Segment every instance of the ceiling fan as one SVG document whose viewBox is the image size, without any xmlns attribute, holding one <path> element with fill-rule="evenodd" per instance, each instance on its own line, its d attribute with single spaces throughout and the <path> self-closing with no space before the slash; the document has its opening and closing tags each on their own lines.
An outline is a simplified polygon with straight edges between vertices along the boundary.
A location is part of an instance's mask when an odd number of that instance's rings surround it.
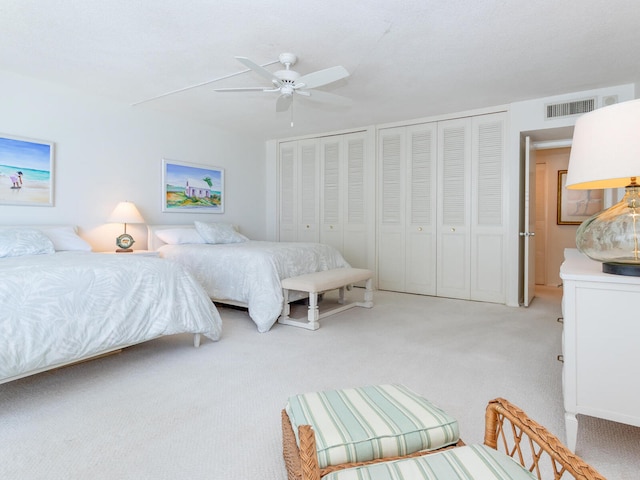
<svg viewBox="0 0 640 480">
<path fill-rule="evenodd" d="M 218 92 L 236 92 L 259 91 L 279 94 L 276 103 L 276 111 L 280 112 L 288 110 L 292 105 L 294 96 L 298 95 L 311 100 L 329 103 L 340 106 L 347 106 L 352 103 L 350 99 L 324 91 L 314 90 L 317 88 L 345 78 L 349 76 L 349 72 L 342 66 L 336 66 L 302 75 L 290 68 L 297 62 L 297 56 L 292 53 L 281 53 L 278 61 L 284 66 L 283 70 L 272 72 L 245 57 L 234 57 L 240 62 L 254 72 L 270 81 L 271 85 L 264 87 L 246 87 L 213 89 Z"/>
</svg>

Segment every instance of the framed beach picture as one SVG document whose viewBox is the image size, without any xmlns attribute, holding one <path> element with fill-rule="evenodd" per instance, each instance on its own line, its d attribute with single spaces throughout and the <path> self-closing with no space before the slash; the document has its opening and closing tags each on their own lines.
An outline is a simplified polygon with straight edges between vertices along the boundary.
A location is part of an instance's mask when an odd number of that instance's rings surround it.
<svg viewBox="0 0 640 480">
<path fill-rule="evenodd" d="M 162 197 L 162 212 L 197 213 L 224 213 L 224 169 L 216 167 L 163 159 L 162 183 L 163 187 Z"/>
<path fill-rule="evenodd" d="M 570 190 L 566 188 L 566 182 L 567 170 L 558 170 L 557 225 L 578 225 L 593 215 L 601 211 L 604 207 L 604 189 L 578 190 Z"/>
<path fill-rule="evenodd" d="M 47 206 L 53 206 L 53 178 L 54 144 L 50 142 L 18 137 L 14 137 L 0 134 L 0 205 Z"/>
</svg>

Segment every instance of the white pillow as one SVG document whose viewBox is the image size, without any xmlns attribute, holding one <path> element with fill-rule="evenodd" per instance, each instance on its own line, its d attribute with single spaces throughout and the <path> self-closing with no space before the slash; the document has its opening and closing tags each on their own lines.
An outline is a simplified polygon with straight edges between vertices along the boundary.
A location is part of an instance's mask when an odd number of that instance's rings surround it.
<svg viewBox="0 0 640 480">
<path fill-rule="evenodd" d="M 35 229 L 25 229 L 0 230 L 0 257 L 11 257 L 27 255 L 48 254 L 53 254 L 55 251 L 53 244 L 49 238 L 40 231 Z"/>
<path fill-rule="evenodd" d="M 59 227 L 41 228 L 42 232 L 51 240 L 56 251 L 92 251 L 92 246 L 78 235 L 73 226 L 63 226 Z"/>
<path fill-rule="evenodd" d="M 205 241 L 195 228 L 173 228 L 171 229 L 164 229 L 155 231 L 156 236 L 165 243 L 170 245 L 181 244 L 202 244 L 206 243 Z"/>
<path fill-rule="evenodd" d="M 194 222 L 196 229 L 205 241 L 206 243 L 213 244 L 218 244 L 239 243 L 247 241 L 249 239 L 236 231 L 233 225 L 225 223 L 205 223 L 196 221 Z"/>
</svg>

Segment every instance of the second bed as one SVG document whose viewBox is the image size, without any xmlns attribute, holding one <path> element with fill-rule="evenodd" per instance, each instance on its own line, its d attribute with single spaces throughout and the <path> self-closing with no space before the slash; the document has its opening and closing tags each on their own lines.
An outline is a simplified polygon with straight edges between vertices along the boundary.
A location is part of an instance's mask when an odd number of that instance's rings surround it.
<svg viewBox="0 0 640 480">
<path fill-rule="evenodd" d="M 148 249 L 159 251 L 161 257 L 178 263 L 187 268 L 214 301 L 246 307 L 259 332 L 266 332 L 272 327 L 282 312 L 283 298 L 281 279 L 319 271 L 350 266 L 337 249 L 330 246 L 317 243 L 293 242 L 272 242 L 247 240 L 234 243 L 210 244 L 198 239 L 197 232 L 194 225 L 149 225 Z"/>
</svg>

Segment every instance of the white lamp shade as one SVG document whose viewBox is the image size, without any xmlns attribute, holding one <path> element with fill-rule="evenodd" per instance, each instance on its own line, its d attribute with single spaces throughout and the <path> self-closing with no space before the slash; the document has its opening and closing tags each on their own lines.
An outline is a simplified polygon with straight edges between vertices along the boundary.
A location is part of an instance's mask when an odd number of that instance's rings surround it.
<svg viewBox="0 0 640 480">
<path fill-rule="evenodd" d="M 640 100 L 633 100 L 598 109 L 582 116 L 576 121 L 566 181 L 567 189 L 595 189 L 624 187 L 629 184 L 631 177 L 640 177 Z"/>
<path fill-rule="evenodd" d="M 111 223 L 120 223 L 129 224 L 144 223 L 144 220 L 135 205 L 132 202 L 124 201 L 119 203 L 110 215 L 107 221 Z"/>
</svg>

